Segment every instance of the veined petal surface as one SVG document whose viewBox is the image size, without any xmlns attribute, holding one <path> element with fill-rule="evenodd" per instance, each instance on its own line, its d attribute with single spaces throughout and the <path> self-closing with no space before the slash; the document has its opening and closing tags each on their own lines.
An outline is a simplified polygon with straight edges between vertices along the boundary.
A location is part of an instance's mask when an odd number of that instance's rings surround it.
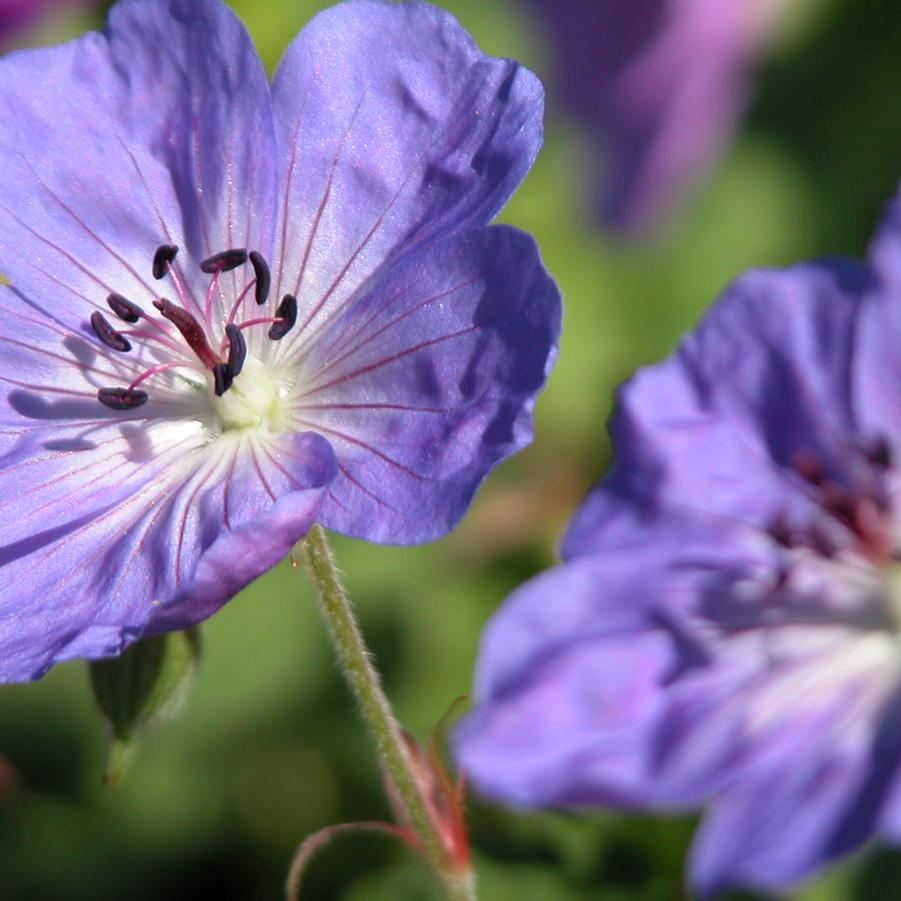
<svg viewBox="0 0 901 901">
<path fill-rule="evenodd" d="M 327 437 L 334 446 L 340 470 L 319 517 L 324 526 L 373 541 L 409 543 L 437 538 L 449 530 L 465 511 L 480 481 L 495 463 L 527 444 L 531 437 L 531 413 L 534 400 L 553 362 L 560 323 L 559 293 L 541 265 L 533 239 L 509 227 L 494 226 L 428 245 L 395 264 L 378 285 L 304 344 L 302 335 L 286 353 L 298 356 L 303 374 L 295 410 L 299 422 Z"/>
<path fill-rule="evenodd" d="M 409 249 L 460 231 L 486 225 L 527 173 L 541 145 L 543 91 L 536 77 L 515 62 L 485 57 L 452 15 L 424 3 L 391 4 L 382 0 L 359 0 L 330 8 L 314 18 L 289 47 L 273 81 L 272 94 L 281 159 L 281 200 L 276 291 L 297 294 L 301 310 L 300 326 L 315 325 L 344 306 L 374 273 Z"/>
<path fill-rule="evenodd" d="M 213 0 L 123 0 L 112 9 L 106 32 L 89 34 L 62 47 L 14 53 L 0 61 L 0 153 L 5 169 L 0 190 L 0 270 L 23 294 L 69 327 L 79 327 L 96 307 L 106 311 L 105 298 L 113 290 L 144 304 L 159 295 L 151 277 L 151 259 L 158 245 L 173 244 L 182 247 L 181 272 L 189 290 L 200 298 L 205 291 L 196 262 L 228 247 L 249 246 L 270 255 L 274 225 L 276 186 L 274 135 L 266 74 L 243 26 L 223 3 Z"/>
</svg>

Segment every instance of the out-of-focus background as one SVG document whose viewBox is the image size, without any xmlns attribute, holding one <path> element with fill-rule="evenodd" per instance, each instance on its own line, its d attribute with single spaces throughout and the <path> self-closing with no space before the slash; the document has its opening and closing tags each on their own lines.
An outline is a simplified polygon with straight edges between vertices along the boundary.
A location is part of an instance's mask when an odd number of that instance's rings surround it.
<svg viewBox="0 0 901 901">
<path fill-rule="evenodd" d="M 547 78 L 549 90 L 546 143 L 538 164 L 501 218 L 535 234 L 548 267 L 560 284 L 567 308 L 560 361 L 538 406 L 535 444 L 492 474 L 454 535 L 432 546 L 404 550 L 335 539 L 341 565 L 397 710 L 409 729 L 424 738 L 458 695 L 468 692 L 481 627 L 509 590 L 553 561 L 555 544 L 580 497 L 608 464 L 609 451 L 604 428 L 615 386 L 638 366 L 664 357 L 732 277 L 749 267 L 779 265 L 826 253 L 861 255 L 882 206 L 901 176 L 901 11 L 894 0 L 795 0 L 758 72 L 751 105 L 736 138 L 695 196 L 664 230 L 649 240 L 625 243 L 599 230 L 590 201 L 595 160 L 583 126 L 564 112 L 554 95 L 548 39 L 526 0 L 443 0 L 487 53 L 518 58 Z M 293 848 L 308 833 L 333 823 L 390 816 L 371 752 L 330 660 L 328 645 L 304 573 L 285 564 L 257 582 L 206 624 L 204 666 L 187 707 L 177 720 L 147 740 L 126 783 L 114 791 L 100 786 L 106 739 L 90 698 L 84 664 L 61 665 L 40 683 L 0 688 L 0 755 L 12 769 L 0 763 L 0 897 L 1 901 L 192 899 L 204 894 L 222 901 L 278 898 Z M 468 804 L 472 838 L 485 901 L 668 901 L 683 897 L 682 866 L 693 823 L 689 818 L 515 814 L 473 800 Z M 340 839 L 313 862 L 303 897 L 322 901 L 415 901 L 431 897 L 429 879 L 407 851 L 378 836 Z M 873 848 L 795 893 L 803 901 L 901 898 L 901 853 Z M 272 69 L 287 41 L 323 3 L 310 0 L 232 0 Z M 6 44 L 53 43 L 100 24 L 103 10 L 53 15 Z"/>
</svg>

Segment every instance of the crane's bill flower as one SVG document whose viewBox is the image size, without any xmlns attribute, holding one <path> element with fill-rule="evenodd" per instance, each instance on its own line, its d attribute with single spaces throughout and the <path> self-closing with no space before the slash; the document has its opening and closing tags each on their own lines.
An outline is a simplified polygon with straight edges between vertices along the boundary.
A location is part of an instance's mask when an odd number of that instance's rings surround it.
<svg viewBox="0 0 901 901">
<path fill-rule="evenodd" d="M 691 882 L 703 897 L 735 885 L 777 891 L 874 836 L 901 842 L 901 506 L 901 408 L 896 391 L 901 330 L 901 205 L 893 203 L 865 264 L 834 259 L 739 278 L 669 361 L 640 372 L 624 387 L 611 426 L 615 464 L 577 513 L 564 543 L 564 563 L 519 589 L 488 625 L 477 674 L 477 706 L 457 735 L 458 762 L 477 790 L 526 808 L 606 806 L 679 810 L 708 805 L 690 859 Z"/>
<path fill-rule="evenodd" d="M 786 0 L 632 0 L 626 3 L 613 0 L 531 0 L 550 38 L 557 82 L 563 102 L 581 120 L 594 139 L 600 161 L 599 209 L 605 224 L 624 233 L 639 232 L 658 224 L 681 202 L 719 156 L 745 108 L 755 66 Z"/>
<path fill-rule="evenodd" d="M 531 239 L 512 228 L 487 225 L 530 167 L 541 142 L 542 90 L 536 79 L 512 61 L 484 57 L 453 17 L 429 6 L 357 0 L 320 13 L 291 44 L 271 86 L 243 26 L 220 0 L 123 0 L 112 9 L 106 30 L 56 48 L 15 53 L 0 62 L 0 270 L 12 284 L 0 292 L 0 506 L 1 518 L 0 680 L 34 679 L 59 659 L 111 656 L 139 636 L 184 627 L 205 617 L 281 558 L 315 521 L 356 538 L 408 544 L 440 537 L 456 524 L 490 466 L 529 442 L 532 405 L 554 358 L 560 299 Z"/>
</svg>

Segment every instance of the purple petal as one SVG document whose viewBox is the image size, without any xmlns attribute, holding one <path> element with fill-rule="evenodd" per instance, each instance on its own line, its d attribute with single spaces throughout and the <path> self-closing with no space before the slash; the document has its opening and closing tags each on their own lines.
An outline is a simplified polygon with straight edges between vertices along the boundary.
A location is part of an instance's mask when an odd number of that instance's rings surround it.
<svg viewBox="0 0 901 901">
<path fill-rule="evenodd" d="M 151 279 L 151 261 L 157 246 L 168 243 L 182 247 L 179 263 L 189 288 L 205 292 L 206 279 L 195 269 L 197 261 L 227 247 L 250 246 L 270 254 L 276 205 L 273 126 L 265 72 L 242 25 L 219 0 L 125 0 L 113 8 L 107 30 L 55 48 L 13 54 L 0 61 L 0 155 L 5 173 L 0 188 L 0 270 L 19 290 L 70 327 L 83 321 L 113 290 L 144 303 L 157 294 Z"/>
<path fill-rule="evenodd" d="M 452 16 L 432 6 L 359 0 L 330 8 L 313 19 L 290 46 L 275 76 L 272 92 L 282 158 L 282 204 L 276 293 L 291 292 L 301 300 L 301 323 L 323 317 L 342 305 L 372 274 L 410 248 L 488 223 L 529 170 L 541 144 L 543 92 L 536 78 L 513 61 L 486 58 Z"/>
<path fill-rule="evenodd" d="M 738 653 L 715 667 L 706 631 L 688 619 L 702 592 L 706 573 L 671 560 L 674 542 L 664 547 L 649 536 L 643 548 L 578 559 L 541 575 L 514 594 L 489 624 L 480 650 L 476 709 L 457 733 L 456 750 L 462 769 L 481 792 L 510 802 L 532 806 L 686 804 L 704 799 L 711 792 L 720 768 L 729 758 L 738 713 L 728 710 L 723 717 L 709 717 L 759 669 L 759 654 Z M 673 694 L 672 685 L 683 676 L 686 683 Z"/>
<path fill-rule="evenodd" d="M 691 878 L 700 895 L 707 897 L 737 885 L 767 890 L 781 889 L 806 877 L 831 860 L 857 848 L 874 834 L 891 776 L 896 770 L 901 741 L 890 720 L 897 715 L 897 700 L 887 703 L 897 684 L 890 647 L 885 648 L 888 666 L 861 667 L 858 677 L 836 685 L 830 669 L 836 662 L 832 654 L 815 663 L 812 673 L 797 673 L 782 683 L 790 692 L 779 699 L 779 686 L 768 686 L 766 690 L 782 708 L 778 719 L 744 759 L 742 769 L 706 813 L 691 855 Z M 892 734 L 884 737 L 874 725 L 883 717 Z"/>
<path fill-rule="evenodd" d="M 777 626 L 720 636 L 690 614 L 704 590 L 704 579 L 675 560 L 670 566 L 649 535 L 646 551 L 580 558 L 543 575 L 516 592 L 491 623 L 481 648 L 476 708 L 456 733 L 455 750 L 462 769 L 480 792 L 516 805 L 552 807 L 599 805 L 682 808 L 720 795 L 717 810 L 731 811 L 741 819 L 706 830 L 699 846 L 699 887 L 745 884 L 773 886 L 799 877 L 825 861 L 855 847 L 873 833 L 901 745 L 896 727 L 883 737 L 875 728 L 899 684 L 892 636 L 861 633 L 839 625 Z M 756 807 L 746 783 L 768 798 Z M 793 818 L 782 833 L 770 820 Z M 837 777 L 834 786 L 820 778 L 829 771 Z"/>
<path fill-rule="evenodd" d="M 480 706 L 460 725 L 455 738 L 456 759 L 467 780 L 483 795 L 523 806 L 565 806 L 573 804 L 626 804 L 647 781 L 646 732 L 659 714 L 663 699 L 658 685 L 672 665 L 667 639 L 659 630 L 633 634 L 628 645 L 601 637 L 549 655 L 533 669 L 530 680 L 514 694 Z"/>
<path fill-rule="evenodd" d="M 469 233 L 423 249 L 394 266 L 380 284 L 314 336 L 289 349 L 287 359 L 299 361 L 303 391 L 295 410 L 299 421 L 328 438 L 337 452 L 339 471 L 319 520 L 329 528 L 376 542 L 409 543 L 433 539 L 445 534 L 464 513 L 480 481 L 494 464 L 530 442 L 532 405 L 554 359 L 560 319 L 559 292 L 541 265 L 533 240 L 512 228 L 499 226 Z"/>
<path fill-rule="evenodd" d="M 725 3 L 720 0 L 631 0 L 627 3 L 574 0 L 532 0 L 554 40 L 555 60 L 563 99 L 595 135 L 606 166 L 601 205 L 605 222 L 624 231 L 646 228 L 680 201 L 716 160 L 744 108 L 750 74 L 783 3 L 747 0 Z"/>
<path fill-rule="evenodd" d="M 624 498 L 640 510 L 717 517 L 765 526 L 778 514 L 809 510 L 810 504 L 791 465 L 798 452 L 815 452 L 826 470 L 842 481 L 854 437 L 850 399 L 850 373 L 854 316 L 870 276 L 856 264 L 835 261 L 804 264 L 783 271 L 754 271 L 737 280 L 668 362 L 640 371 L 622 390 L 611 428 L 617 456 L 610 476 L 585 500 L 563 543 L 566 557 L 592 552 L 607 520 L 619 513 Z"/>
<path fill-rule="evenodd" d="M 478 705 L 457 730 L 454 745 L 460 768 L 481 793 L 515 804 L 534 806 L 574 803 L 622 803 L 644 782 L 646 736 L 663 702 L 660 686 L 676 661 L 667 635 L 647 617 L 653 602 L 634 590 L 650 581 L 646 572 L 640 580 L 622 568 L 615 556 L 607 561 L 589 557 L 547 572 L 520 588 L 494 617 L 482 639 L 476 688 Z M 596 589 L 606 575 L 610 580 L 610 596 L 634 598 L 634 603 L 607 604 Z M 588 769 L 596 770 L 597 780 L 585 776 Z"/>
<path fill-rule="evenodd" d="M 901 406 L 895 386 L 901 378 L 901 364 L 897 350 L 901 339 L 901 303 L 898 298 L 901 287 L 901 198 L 896 197 L 889 205 L 870 249 L 870 256 L 875 274 L 875 286 L 862 303 L 856 332 L 855 349 L 856 361 L 854 395 L 861 429 L 870 439 L 883 438 L 889 441 L 897 458 L 901 453 Z"/>
<path fill-rule="evenodd" d="M 211 487 L 189 501 L 182 513 L 182 521 L 195 519 L 193 539 L 196 549 L 181 552 L 187 557 L 200 551 L 191 580 L 179 585 L 173 600 L 165 604 L 152 619 L 150 632 L 183 628 L 186 622 L 196 622 L 209 616 L 258 576 L 281 561 L 318 518 L 324 493 L 337 472 L 333 448 L 322 436 L 309 432 L 280 434 L 265 442 L 248 437 L 235 452 L 235 463 L 227 474 L 224 485 Z M 207 535 L 200 527 L 202 519 L 205 523 L 221 523 L 214 541 L 207 547 Z M 171 528 L 161 528 L 160 541 L 172 533 Z M 200 513 L 192 512 L 191 503 L 200 505 Z"/>
<path fill-rule="evenodd" d="M 901 845 L 901 767 L 898 762 L 901 758 L 901 689 L 899 689 L 888 705 L 883 718 L 882 727 L 877 737 L 872 757 L 876 765 L 862 798 L 865 805 L 861 819 L 868 815 L 870 819 L 878 819 L 879 832 L 885 840 L 895 845 Z"/>
<path fill-rule="evenodd" d="M 29 478 L 54 480 L 79 501 L 75 512 L 56 515 L 49 529 L 42 517 L 43 501 L 30 516 L 27 501 L 36 489 L 22 492 L 21 471 L 10 465 L 0 473 L 0 510 L 22 523 L 0 551 L 6 588 L 0 607 L 0 681 L 18 681 L 40 677 L 53 663 L 76 657 L 101 657 L 117 654 L 140 635 L 183 628 L 210 615 L 244 586 L 283 558 L 314 521 L 325 486 L 335 470 L 329 446 L 320 436 L 308 434 L 286 436 L 278 443 L 215 454 L 208 449 L 186 453 L 181 466 L 172 466 L 177 445 L 161 449 L 155 461 L 130 465 L 125 454 L 113 455 L 117 442 L 110 437 L 101 451 L 72 451 L 73 460 L 54 453 L 53 460 L 66 460 L 80 472 L 91 468 L 96 482 L 90 493 L 62 467 L 35 467 Z"/>
<path fill-rule="evenodd" d="M 600 636 L 605 639 L 656 628 L 678 616 L 689 618 L 697 608 L 713 564 L 722 570 L 751 571 L 766 561 L 752 549 L 720 532 L 721 545 L 714 554 L 708 542 L 706 547 L 701 533 L 692 534 L 690 527 L 668 533 L 666 529 L 650 530 L 646 527 L 641 534 L 645 541 L 577 559 L 542 574 L 515 592 L 494 616 L 485 631 L 480 652 L 477 687 L 480 699 L 503 695 L 508 684 L 514 686 L 545 658 L 568 646 Z"/>
</svg>

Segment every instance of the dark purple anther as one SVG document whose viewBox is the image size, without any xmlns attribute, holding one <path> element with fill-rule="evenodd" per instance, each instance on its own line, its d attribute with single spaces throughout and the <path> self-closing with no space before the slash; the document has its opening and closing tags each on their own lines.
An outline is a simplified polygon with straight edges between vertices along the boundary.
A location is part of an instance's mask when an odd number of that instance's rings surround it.
<svg viewBox="0 0 901 901">
<path fill-rule="evenodd" d="M 229 341 L 229 348 L 227 364 L 233 378 L 238 376 L 242 369 L 246 358 L 247 347 L 245 339 L 239 327 L 232 323 L 225 326 L 225 331 Z"/>
<path fill-rule="evenodd" d="M 205 366 L 211 369 L 220 361 L 210 347 L 202 327 L 190 313 L 165 298 L 152 302 L 163 316 L 174 324 L 182 334 L 188 344 Z"/>
<path fill-rule="evenodd" d="M 793 457 L 791 461 L 791 465 L 802 478 L 813 486 L 820 486 L 825 480 L 826 474 L 821 461 L 818 456 L 809 450 L 804 449 L 797 452 Z"/>
<path fill-rule="evenodd" d="M 271 283 L 271 277 L 270 270 L 263 256 L 257 251 L 252 251 L 249 255 L 249 259 L 253 268 L 256 282 L 254 294 L 257 305 L 263 305 L 268 299 Z"/>
<path fill-rule="evenodd" d="M 95 334 L 99 339 L 103 343 L 108 347 L 119 352 L 127 352 L 131 350 L 131 344 L 125 337 L 115 330 L 105 317 L 100 311 L 95 311 L 90 318 L 90 323 Z"/>
<path fill-rule="evenodd" d="M 136 304 L 119 294 L 113 293 L 108 296 L 107 301 L 110 308 L 117 317 L 122 320 L 129 323 L 137 323 L 143 314 L 143 310 Z"/>
<path fill-rule="evenodd" d="M 778 514 L 770 523 L 767 528 L 767 532 L 775 542 L 786 548 L 792 547 L 794 543 L 794 533 L 787 520 L 783 514 Z"/>
<path fill-rule="evenodd" d="M 858 507 L 855 497 L 847 492 L 839 486 L 828 482 L 823 488 L 821 501 L 825 510 L 846 524 L 856 532 L 858 528 Z"/>
<path fill-rule="evenodd" d="M 296 298 L 292 295 L 286 294 L 277 308 L 276 315 L 281 321 L 276 322 L 272 324 L 268 332 L 269 338 L 276 341 L 284 337 L 296 323 L 297 314 L 298 310 Z"/>
<path fill-rule="evenodd" d="M 886 470 L 892 468 L 892 453 L 888 442 L 883 436 L 873 441 L 865 449 L 865 454 L 870 463 L 879 468 Z"/>
<path fill-rule="evenodd" d="M 159 280 L 163 278 L 168 272 L 168 267 L 174 260 L 178 252 L 178 247 L 174 245 L 161 245 L 156 251 L 154 255 L 152 267 L 152 272 L 154 279 Z"/>
<path fill-rule="evenodd" d="M 233 380 L 233 375 L 227 363 L 219 362 L 213 367 L 214 383 L 214 389 L 216 396 L 221 396 L 231 387 Z"/>
<path fill-rule="evenodd" d="M 215 254 L 202 261 L 200 265 L 201 270 L 207 274 L 230 271 L 243 265 L 247 262 L 248 257 L 246 249 L 230 249 Z"/>
<path fill-rule="evenodd" d="M 147 393 L 141 390 L 122 388 L 103 388 L 98 390 L 97 396 L 99 401 L 106 406 L 114 410 L 121 411 L 134 409 L 143 405 L 148 399 Z"/>
<path fill-rule="evenodd" d="M 834 540 L 820 527 L 815 525 L 809 529 L 807 536 L 810 547 L 819 554 L 828 559 L 833 558 L 837 551 Z"/>
</svg>

